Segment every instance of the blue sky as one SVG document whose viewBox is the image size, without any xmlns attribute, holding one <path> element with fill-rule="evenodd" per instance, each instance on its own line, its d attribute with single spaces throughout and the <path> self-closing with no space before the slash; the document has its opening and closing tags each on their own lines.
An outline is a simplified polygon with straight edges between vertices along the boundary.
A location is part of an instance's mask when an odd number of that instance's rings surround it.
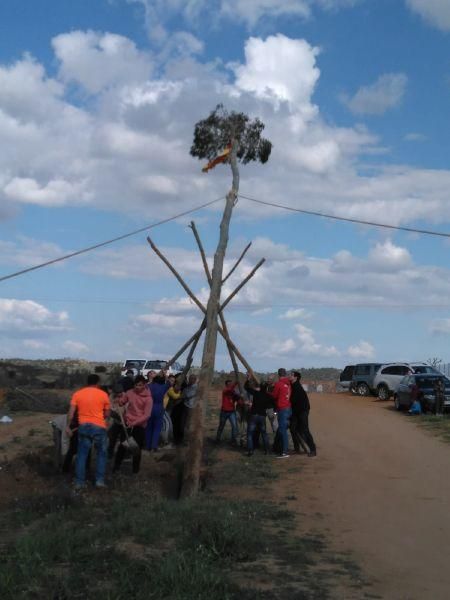
<svg viewBox="0 0 450 600">
<path fill-rule="evenodd" d="M 443 0 L 100 0 L 4 0 L 0 5 L 2 32 L 0 60 L 0 275 L 4 275 L 150 224 L 225 195 L 231 182 L 227 165 L 203 175 L 200 162 L 189 156 L 194 124 L 222 101 L 230 110 L 242 110 L 265 121 L 265 134 L 274 144 L 269 164 L 241 166 L 241 194 L 305 210 L 422 229 L 450 232 L 450 168 L 450 4 Z M 248 241 L 253 247 L 225 289 L 226 296 L 262 256 L 267 262 L 226 311 L 231 335 L 254 368 L 337 366 L 367 361 L 424 360 L 435 356 L 449 361 L 450 295 L 449 242 L 444 238 L 374 228 L 284 211 L 240 199 L 234 212 L 226 268 L 230 267 Z M 72 357 L 102 361 L 129 357 L 168 358 L 195 330 L 201 317 L 140 234 L 96 251 L 1 283 L 0 300 L 1 357 Z M 189 223 L 194 218 L 210 259 L 214 252 L 223 202 L 153 229 L 150 235 L 205 302 L 207 289 Z M 217 368 L 230 368 L 225 349 L 218 344 Z"/>
</svg>

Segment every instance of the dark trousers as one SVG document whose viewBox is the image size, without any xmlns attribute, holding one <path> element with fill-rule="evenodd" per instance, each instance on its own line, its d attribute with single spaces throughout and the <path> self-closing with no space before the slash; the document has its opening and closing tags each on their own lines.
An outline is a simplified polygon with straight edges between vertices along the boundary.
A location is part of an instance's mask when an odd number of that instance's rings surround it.
<svg viewBox="0 0 450 600">
<path fill-rule="evenodd" d="M 141 458 L 141 451 L 145 443 L 145 428 L 140 426 L 135 426 L 131 428 L 127 428 L 127 433 L 129 437 L 133 437 L 139 447 L 139 452 L 133 455 L 132 466 L 133 473 L 138 473 L 140 468 Z M 116 453 L 114 464 L 114 471 L 118 470 L 126 453 L 126 448 L 120 443 Z M 122 426 L 122 430 L 120 436 L 120 442 L 123 442 L 126 438 L 125 433 Z"/>
<path fill-rule="evenodd" d="M 305 443 L 304 439 L 302 438 L 300 433 L 301 429 L 301 419 L 300 415 L 293 413 L 290 420 L 290 431 L 295 451 L 299 452 L 301 447 L 302 451 L 308 452 L 308 448 Z"/>
<path fill-rule="evenodd" d="M 295 415 L 296 427 L 296 431 L 300 439 L 300 446 L 301 444 L 301 440 L 305 442 L 310 452 L 316 452 L 316 446 L 312 435 L 309 429 L 309 411 Z M 292 428 L 291 431 L 292 434 Z"/>
<path fill-rule="evenodd" d="M 115 449 L 123 431 L 123 426 L 119 423 L 114 420 L 111 426 L 108 431 L 108 458 L 113 458 Z"/>
<path fill-rule="evenodd" d="M 255 432 L 261 433 L 263 439 L 264 449 L 267 452 L 269 448 L 269 444 L 266 429 L 266 417 L 264 416 L 253 414 L 255 415 L 250 415 L 247 431 L 247 447 L 249 452 L 253 452 L 254 446 L 254 436 Z"/>
<path fill-rule="evenodd" d="M 172 408 L 171 415 L 173 434 L 174 443 L 177 445 L 182 444 L 184 431 L 183 430 L 183 418 L 184 406 L 183 402 L 179 402 Z"/>
<path fill-rule="evenodd" d="M 193 409 L 188 407 L 185 405 L 183 405 L 183 409 L 181 415 L 181 441 L 185 441 L 188 435 L 189 431 L 191 417 L 192 411 Z"/>
<path fill-rule="evenodd" d="M 219 424 L 216 436 L 216 440 L 220 441 L 223 430 L 228 419 L 230 422 L 232 432 L 231 439 L 233 444 L 236 444 L 238 431 L 236 412 L 234 411 L 227 411 L 221 410 L 220 415 Z"/>
<path fill-rule="evenodd" d="M 72 434 L 69 443 L 69 447 L 67 452 L 64 458 L 62 466 L 62 470 L 64 473 L 68 473 L 71 471 L 73 459 L 77 452 L 78 444 L 78 436 L 77 432 Z"/>
</svg>

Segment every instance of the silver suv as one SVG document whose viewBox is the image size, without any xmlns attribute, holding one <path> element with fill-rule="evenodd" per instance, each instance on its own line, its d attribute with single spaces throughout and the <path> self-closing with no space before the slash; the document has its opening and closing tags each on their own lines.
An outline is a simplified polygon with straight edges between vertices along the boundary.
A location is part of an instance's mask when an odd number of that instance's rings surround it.
<svg viewBox="0 0 450 600">
<path fill-rule="evenodd" d="M 415 373 L 426 374 L 431 374 L 439 372 L 435 368 L 425 363 L 390 363 L 382 366 L 377 372 L 373 381 L 373 386 L 379 399 L 382 400 L 388 400 L 397 390 L 402 380 L 406 375 Z"/>
</svg>

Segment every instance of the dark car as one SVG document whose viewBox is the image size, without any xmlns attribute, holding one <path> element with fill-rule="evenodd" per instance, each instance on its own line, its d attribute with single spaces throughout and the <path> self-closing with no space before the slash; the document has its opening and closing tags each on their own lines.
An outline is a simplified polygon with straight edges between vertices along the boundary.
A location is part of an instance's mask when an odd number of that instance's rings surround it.
<svg viewBox="0 0 450 600">
<path fill-rule="evenodd" d="M 347 365 L 344 369 L 340 374 L 339 380 L 339 384 L 340 389 L 345 390 L 351 389 L 350 388 L 351 382 L 353 377 L 354 365 Z"/>
<path fill-rule="evenodd" d="M 394 400 L 395 408 L 400 411 L 409 409 L 413 401 L 417 398 L 421 402 L 423 412 L 429 411 L 434 412 L 435 398 L 434 386 L 437 379 L 444 379 L 445 393 L 444 408 L 450 409 L 450 380 L 441 374 L 434 373 L 430 374 L 415 373 L 404 377 L 401 382 L 394 396 Z"/>
<path fill-rule="evenodd" d="M 352 381 L 349 389 L 354 393 L 363 396 L 367 396 L 374 392 L 374 387 L 373 383 L 375 375 L 379 369 L 383 366 L 383 363 L 361 363 L 354 366 Z"/>
</svg>

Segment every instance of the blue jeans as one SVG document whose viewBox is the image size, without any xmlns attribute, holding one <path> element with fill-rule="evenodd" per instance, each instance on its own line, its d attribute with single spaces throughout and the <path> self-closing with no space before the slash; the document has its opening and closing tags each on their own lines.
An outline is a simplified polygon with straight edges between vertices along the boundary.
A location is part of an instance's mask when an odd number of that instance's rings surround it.
<svg viewBox="0 0 450 600">
<path fill-rule="evenodd" d="M 164 410 L 163 403 L 154 403 L 153 406 L 150 418 L 149 418 L 146 429 L 146 447 L 148 450 L 157 449 L 159 444 L 159 440 L 163 422 L 164 414 Z"/>
<path fill-rule="evenodd" d="M 104 483 L 104 479 L 106 467 L 107 455 L 107 433 L 105 428 L 89 423 L 85 423 L 78 426 L 78 446 L 76 460 L 76 484 L 81 485 L 85 484 L 86 464 L 88 455 L 93 444 L 96 450 L 96 483 Z"/>
<path fill-rule="evenodd" d="M 289 420 L 291 416 L 292 412 L 291 408 L 282 409 L 277 411 L 278 423 L 278 430 L 281 437 L 282 443 L 282 451 L 285 455 L 288 451 L 288 430 Z"/>
<path fill-rule="evenodd" d="M 266 418 L 265 416 L 253 414 L 251 415 L 248 423 L 247 434 L 247 448 L 249 452 L 253 452 L 253 435 L 256 430 L 260 431 L 263 439 L 264 446 L 264 450 L 267 451 L 269 446 L 268 441 L 268 437 L 266 431 Z"/>
<path fill-rule="evenodd" d="M 217 431 L 216 440 L 220 441 L 221 436 L 227 420 L 229 420 L 231 425 L 232 433 L 232 442 L 236 444 L 236 440 L 238 432 L 237 419 L 235 411 L 225 411 L 221 410 L 220 415 L 219 426 Z"/>
</svg>

